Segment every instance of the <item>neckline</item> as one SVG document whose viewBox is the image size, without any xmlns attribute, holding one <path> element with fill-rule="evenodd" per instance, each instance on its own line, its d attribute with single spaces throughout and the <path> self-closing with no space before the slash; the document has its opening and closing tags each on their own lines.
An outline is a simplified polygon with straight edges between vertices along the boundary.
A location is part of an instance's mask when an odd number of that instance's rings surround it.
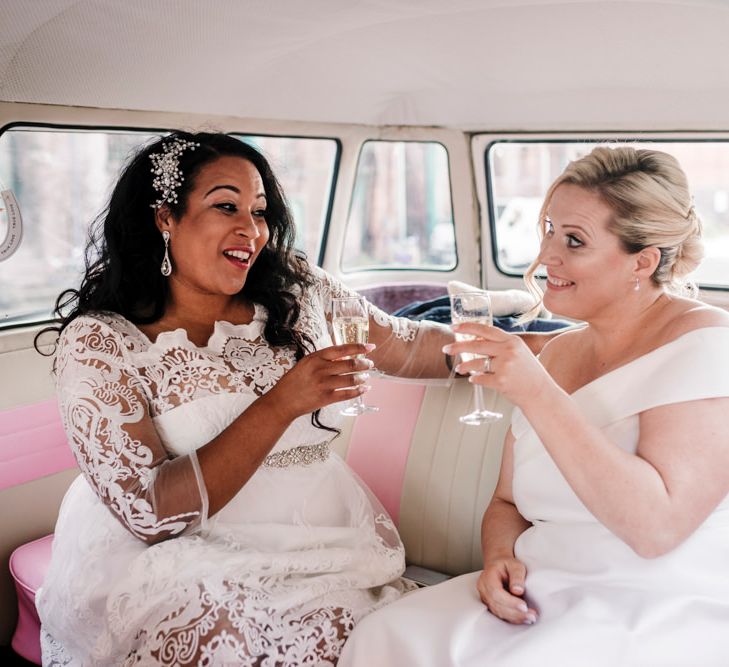
<svg viewBox="0 0 729 667">
<path fill-rule="evenodd" d="M 723 329 L 729 332 L 729 327 L 725 326 L 708 326 L 689 330 L 653 349 L 593 379 L 574 390 L 567 395 L 574 396 L 598 382 L 616 373 L 620 372 L 636 363 L 644 360 L 682 341 L 687 337 L 698 333 L 702 333 L 711 330 Z"/>
<path fill-rule="evenodd" d="M 260 325 L 261 321 L 265 320 L 265 309 L 259 303 L 254 303 L 254 312 L 253 317 L 249 323 L 234 324 L 227 320 L 216 320 L 213 324 L 213 331 L 204 345 L 199 346 L 192 342 L 189 338 L 187 330 L 181 327 L 160 332 L 156 337 L 154 341 L 132 321 L 117 313 L 111 313 L 116 317 L 120 318 L 130 326 L 145 343 L 150 348 L 154 348 L 162 344 L 165 340 L 178 338 L 182 339 L 189 345 L 198 350 L 207 350 L 211 348 L 213 342 L 218 335 L 221 329 L 227 328 L 239 330 L 240 329 L 246 330 Z"/>
</svg>

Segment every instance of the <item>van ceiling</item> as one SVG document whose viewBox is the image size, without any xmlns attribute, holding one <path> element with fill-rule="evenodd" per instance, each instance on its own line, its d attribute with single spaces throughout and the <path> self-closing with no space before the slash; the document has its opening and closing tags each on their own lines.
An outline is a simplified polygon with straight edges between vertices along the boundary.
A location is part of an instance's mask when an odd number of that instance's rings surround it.
<svg viewBox="0 0 729 667">
<path fill-rule="evenodd" d="M 472 129 L 728 129 L 729 120 L 729 3 L 720 1 L 488 0 L 0 0 L 0 100 L 109 108 L 187 112 L 275 119 L 395 125 L 439 125 Z"/>
</svg>

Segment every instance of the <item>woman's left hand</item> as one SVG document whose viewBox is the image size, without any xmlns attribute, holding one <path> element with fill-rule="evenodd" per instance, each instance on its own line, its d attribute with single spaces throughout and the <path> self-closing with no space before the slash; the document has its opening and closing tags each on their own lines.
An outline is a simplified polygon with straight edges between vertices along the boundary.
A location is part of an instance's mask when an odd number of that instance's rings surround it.
<svg viewBox="0 0 729 667">
<path fill-rule="evenodd" d="M 540 396 L 552 380 L 540 362 L 520 338 L 495 327 L 477 323 L 461 323 L 453 326 L 453 331 L 458 334 L 476 336 L 474 340 L 451 343 L 443 348 L 444 353 L 455 355 L 461 353 L 478 354 L 482 357 L 458 364 L 456 371 L 461 374 L 471 374 L 469 381 L 494 389 L 505 396 L 513 403 L 520 406 Z M 484 354 L 490 359 L 483 359 Z"/>
</svg>

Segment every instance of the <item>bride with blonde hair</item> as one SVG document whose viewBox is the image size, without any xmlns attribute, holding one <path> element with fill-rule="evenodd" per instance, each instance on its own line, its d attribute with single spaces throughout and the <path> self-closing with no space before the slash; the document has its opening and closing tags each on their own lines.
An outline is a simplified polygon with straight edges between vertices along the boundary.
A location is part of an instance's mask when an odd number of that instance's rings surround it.
<svg viewBox="0 0 729 667">
<path fill-rule="evenodd" d="M 482 371 L 470 380 L 504 393 L 516 406 L 506 438 L 499 481 L 482 523 L 483 570 L 411 594 L 366 618 L 347 641 L 340 666 L 511 666 L 609 667 L 724 666 L 729 655 L 729 579 L 726 575 L 729 547 L 729 314 L 681 294 L 687 277 L 701 262 L 701 225 L 693 207 L 685 175 L 674 158 L 660 151 L 601 147 L 571 163 L 548 191 L 540 216 L 541 249 L 526 278 L 533 290 L 536 267 L 546 268 L 545 307 L 556 314 L 586 322 L 586 326 L 557 335 L 536 360 L 516 337 L 491 327 L 469 323 L 454 328 L 477 339 L 447 346 L 449 353 L 471 352 L 490 357 L 486 373 L 483 358 L 459 364 L 459 372 Z"/>
</svg>

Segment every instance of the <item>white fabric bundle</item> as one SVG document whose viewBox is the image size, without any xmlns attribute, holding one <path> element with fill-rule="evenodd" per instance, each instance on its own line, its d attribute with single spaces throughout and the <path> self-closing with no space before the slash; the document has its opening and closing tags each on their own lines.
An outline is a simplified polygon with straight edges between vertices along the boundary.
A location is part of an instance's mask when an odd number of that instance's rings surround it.
<svg viewBox="0 0 729 667">
<path fill-rule="evenodd" d="M 490 298 L 493 316 L 500 317 L 515 315 L 519 315 L 528 311 L 537 304 L 535 297 L 525 290 L 511 289 L 498 291 L 492 290 L 485 290 L 456 280 L 447 282 L 448 295 L 470 292 L 479 292 L 484 291 L 488 293 Z M 550 318 L 551 314 L 542 307 L 538 313 L 538 317 Z"/>
</svg>

